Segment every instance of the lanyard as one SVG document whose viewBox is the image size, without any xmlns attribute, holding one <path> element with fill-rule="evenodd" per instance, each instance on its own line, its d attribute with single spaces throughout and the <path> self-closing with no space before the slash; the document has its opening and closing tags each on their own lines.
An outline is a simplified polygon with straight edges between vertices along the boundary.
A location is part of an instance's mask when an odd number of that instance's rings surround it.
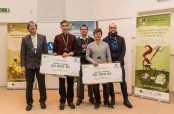
<svg viewBox="0 0 174 114">
<path fill-rule="evenodd" d="M 64 43 L 67 49 L 68 41 L 68 33 L 66 37 L 66 42 L 64 36 L 62 33 L 62 36 Z"/>
<path fill-rule="evenodd" d="M 86 38 L 86 40 L 83 39 L 87 47 L 88 46 L 88 39 Z M 87 41 L 86 40 L 87 40 Z"/>
<path fill-rule="evenodd" d="M 101 41 L 100 43 L 100 47 L 98 49 L 97 43 L 96 45 L 96 41 L 95 43 L 98 54 L 99 55 L 100 55 L 101 47 Z"/>
</svg>

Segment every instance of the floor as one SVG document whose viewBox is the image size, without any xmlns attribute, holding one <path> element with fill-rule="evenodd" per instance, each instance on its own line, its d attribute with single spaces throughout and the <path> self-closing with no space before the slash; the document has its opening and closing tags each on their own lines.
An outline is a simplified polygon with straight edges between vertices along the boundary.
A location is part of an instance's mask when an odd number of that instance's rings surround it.
<svg viewBox="0 0 174 114">
<path fill-rule="evenodd" d="M 82 105 L 78 106 L 76 106 L 76 109 L 71 109 L 66 105 L 65 110 L 61 111 L 59 109 L 59 97 L 58 90 L 47 90 L 47 99 L 48 97 L 46 104 L 47 104 L 47 108 L 46 109 L 42 109 L 40 108 L 39 97 L 39 93 L 38 89 L 33 91 L 34 100 L 33 107 L 31 111 L 27 111 L 25 110 L 26 106 L 25 99 L 25 90 L 7 90 L 6 87 L 0 87 L 0 114 L 59 114 L 57 113 L 65 114 L 108 114 L 106 113 L 113 114 L 174 114 L 174 92 L 170 92 L 170 103 L 164 103 L 146 99 L 142 99 L 138 97 L 130 96 L 129 95 L 129 99 L 133 106 L 132 110 L 128 108 L 123 105 L 123 100 L 121 94 L 116 94 L 116 104 L 113 110 L 106 107 L 104 107 L 102 103 L 101 107 L 97 110 L 95 110 L 93 105 L 88 102 L 87 92 L 85 90 L 85 98 Z M 74 103 L 77 101 L 76 96 L 74 99 Z"/>
</svg>

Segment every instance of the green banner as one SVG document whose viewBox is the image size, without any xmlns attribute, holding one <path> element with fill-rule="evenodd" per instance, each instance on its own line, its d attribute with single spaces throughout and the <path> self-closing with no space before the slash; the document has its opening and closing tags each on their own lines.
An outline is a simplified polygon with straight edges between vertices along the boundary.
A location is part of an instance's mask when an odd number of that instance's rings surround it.
<svg viewBox="0 0 174 114">
<path fill-rule="evenodd" d="M 168 100 L 169 86 L 169 82 L 170 52 L 170 14 L 161 14 L 159 15 L 145 16 L 141 17 L 137 17 L 136 24 L 136 53 L 135 84 L 135 94 L 142 95 L 148 97 L 150 97 L 162 100 Z"/>
<path fill-rule="evenodd" d="M 26 82 L 25 76 L 26 75 L 22 74 L 22 70 L 20 60 L 20 53 L 22 37 L 24 37 L 29 34 L 28 30 L 27 29 L 27 23 L 9 23 L 7 24 L 8 38 L 8 60 L 7 77 L 7 88 L 25 88 L 26 86 L 25 82 Z"/>
</svg>

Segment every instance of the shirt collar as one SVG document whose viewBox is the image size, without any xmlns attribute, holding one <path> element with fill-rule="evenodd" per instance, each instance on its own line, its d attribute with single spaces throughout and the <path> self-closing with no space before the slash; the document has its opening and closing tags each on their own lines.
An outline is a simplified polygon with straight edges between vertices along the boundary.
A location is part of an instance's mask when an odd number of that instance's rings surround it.
<svg viewBox="0 0 174 114">
<path fill-rule="evenodd" d="M 90 37 L 88 36 L 85 38 L 88 39 Z M 80 38 L 81 39 L 83 39 L 81 35 Z"/>
<path fill-rule="evenodd" d="M 30 34 L 31 37 L 37 37 L 37 34 L 34 36 Z"/>
</svg>

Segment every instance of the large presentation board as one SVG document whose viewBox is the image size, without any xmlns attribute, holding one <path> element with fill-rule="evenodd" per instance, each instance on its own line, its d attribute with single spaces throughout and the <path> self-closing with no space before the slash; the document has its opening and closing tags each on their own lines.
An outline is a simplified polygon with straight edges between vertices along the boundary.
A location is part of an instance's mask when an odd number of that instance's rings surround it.
<svg viewBox="0 0 174 114">
<path fill-rule="evenodd" d="M 132 63 L 133 65 L 132 60 L 132 38 L 131 23 L 132 19 L 130 18 L 126 19 L 112 20 L 101 21 L 98 21 L 98 28 L 101 28 L 103 32 L 102 38 L 106 37 L 108 35 L 109 29 L 109 24 L 114 23 L 117 25 L 118 36 L 119 35 L 123 37 L 124 37 L 126 45 L 126 54 L 124 60 L 125 60 L 125 64 L 126 78 L 128 94 L 131 94 L 132 92 L 131 88 L 132 84 Z M 121 92 L 120 85 L 119 83 L 115 83 L 114 86 L 115 93 L 119 93 Z"/>
</svg>

